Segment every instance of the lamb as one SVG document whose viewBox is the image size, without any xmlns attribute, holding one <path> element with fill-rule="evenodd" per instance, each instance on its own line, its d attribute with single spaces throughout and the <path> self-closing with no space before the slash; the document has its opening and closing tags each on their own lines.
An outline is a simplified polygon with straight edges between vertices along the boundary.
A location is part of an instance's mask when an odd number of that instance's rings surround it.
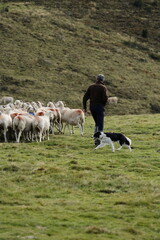
<svg viewBox="0 0 160 240">
<path fill-rule="evenodd" d="M 111 104 L 117 104 L 118 100 L 118 98 L 116 97 L 109 97 L 108 99 L 108 103 Z"/>
<path fill-rule="evenodd" d="M 0 130 L 2 130 L 4 137 L 4 141 L 7 142 L 8 142 L 7 137 L 7 133 L 8 129 L 12 127 L 12 119 L 9 112 L 4 113 L 0 112 Z"/>
<path fill-rule="evenodd" d="M 61 113 L 61 116 L 62 122 L 65 122 L 64 131 L 62 132 L 65 132 L 66 125 L 67 126 L 70 133 L 70 134 L 74 133 L 73 128 L 73 126 L 78 126 L 79 127 L 81 136 L 83 135 L 84 127 L 85 118 L 84 113 L 81 109 L 72 109 L 64 107 L 64 103 L 62 101 L 58 101 L 55 105 L 58 107 Z M 71 125 L 72 127 L 72 132 L 70 129 L 69 125 Z"/>
</svg>

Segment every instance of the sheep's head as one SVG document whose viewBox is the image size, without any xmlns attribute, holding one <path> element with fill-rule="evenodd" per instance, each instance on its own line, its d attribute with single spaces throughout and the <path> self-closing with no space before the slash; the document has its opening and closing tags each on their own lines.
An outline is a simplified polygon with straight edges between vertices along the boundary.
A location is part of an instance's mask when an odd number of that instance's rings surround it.
<svg viewBox="0 0 160 240">
<path fill-rule="evenodd" d="M 57 107 L 64 107 L 64 103 L 62 101 L 58 101 L 55 105 Z"/>
</svg>

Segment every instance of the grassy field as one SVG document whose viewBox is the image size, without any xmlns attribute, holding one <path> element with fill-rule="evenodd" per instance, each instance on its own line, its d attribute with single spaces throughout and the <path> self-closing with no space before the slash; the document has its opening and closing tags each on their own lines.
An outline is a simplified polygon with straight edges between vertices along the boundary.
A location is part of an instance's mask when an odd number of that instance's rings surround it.
<svg viewBox="0 0 160 240">
<path fill-rule="evenodd" d="M 85 133 L 82 138 L 77 128 L 74 136 L 70 136 L 67 131 L 64 136 L 56 134 L 47 141 L 40 143 L 0 143 L 0 172 L 1 176 L 0 187 L 0 240 L 36 239 L 39 240 L 104 240 L 108 239 L 119 240 L 127 239 L 128 240 L 159 240 L 160 228 L 159 229 L 160 209 L 160 184 L 159 186 L 160 175 L 159 171 L 160 165 L 160 147 L 159 143 L 160 131 L 160 114 L 150 115 L 144 115 L 112 116 L 105 116 L 105 131 L 115 131 L 124 133 L 132 139 L 133 152 L 131 152 L 126 148 L 112 153 L 109 146 L 95 151 L 93 141 L 91 137 L 93 129 L 93 121 L 90 116 L 86 118 Z"/>
</svg>

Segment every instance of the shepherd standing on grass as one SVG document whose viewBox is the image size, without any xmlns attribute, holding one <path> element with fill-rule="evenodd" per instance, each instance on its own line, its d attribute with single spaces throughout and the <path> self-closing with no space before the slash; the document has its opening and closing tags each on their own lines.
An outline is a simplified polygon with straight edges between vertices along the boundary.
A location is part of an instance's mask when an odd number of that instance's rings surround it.
<svg viewBox="0 0 160 240">
<path fill-rule="evenodd" d="M 95 127 L 94 132 L 95 133 L 99 131 L 103 131 L 104 125 L 104 113 L 105 109 L 104 108 L 107 102 L 108 98 L 108 91 L 105 85 L 104 84 L 105 77 L 103 74 L 99 74 L 96 78 L 96 83 L 93 84 L 89 86 L 83 98 L 83 106 L 85 114 L 87 111 L 87 102 L 90 98 L 90 110 L 95 123 Z"/>
</svg>

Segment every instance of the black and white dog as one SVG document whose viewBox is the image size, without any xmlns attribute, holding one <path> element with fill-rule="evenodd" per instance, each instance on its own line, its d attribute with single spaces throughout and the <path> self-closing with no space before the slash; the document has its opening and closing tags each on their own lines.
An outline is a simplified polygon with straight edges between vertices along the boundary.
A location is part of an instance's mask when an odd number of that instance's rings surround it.
<svg viewBox="0 0 160 240">
<path fill-rule="evenodd" d="M 122 147 L 124 145 L 128 147 L 130 151 L 132 151 L 131 146 L 131 139 L 130 139 L 122 134 L 120 133 L 109 133 L 111 132 L 106 133 L 100 132 L 96 132 L 94 135 L 94 140 L 98 139 L 100 142 L 98 146 L 96 146 L 95 150 L 97 150 L 99 148 L 103 147 L 108 144 L 111 146 L 113 152 L 115 152 L 115 149 L 113 141 L 114 142 L 119 142 L 120 146 L 117 150 L 120 150 Z"/>
</svg>

